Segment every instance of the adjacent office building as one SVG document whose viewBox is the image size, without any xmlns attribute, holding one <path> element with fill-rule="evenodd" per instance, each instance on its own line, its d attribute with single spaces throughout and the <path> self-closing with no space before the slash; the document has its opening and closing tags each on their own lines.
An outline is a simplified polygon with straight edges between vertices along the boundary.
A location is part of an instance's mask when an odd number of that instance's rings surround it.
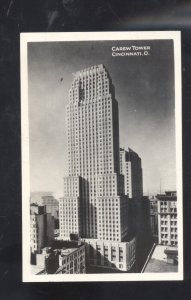
<svg viewBox="0 0 191 300">
<path fill-rule="evenodd" d="M 99 264 L 104 267 L 105 259 L 109 260 L 108 265 L 112 268 L 121 269 L 125 271 L 129 270 L 135 261 L 134 249 L 135 247 L 135 239 L 130 237 L 127 215 L 128 207 L 128 197 L 124 192 L 120 171 L 119 127 L 118 112 L 118 104 L 115 98 L 115 90 L 110 76 L 104 65 L 98 65 L 80 71 L 75 73 L 69 94 L 69 104 L 67 105 L 68 153 L 68 176 L 64 178 L 64 196 L 59 202 L 60 232 L 61 239 L 69 239 L 71 232 L 80 236 L 94 252 L 97 258 L 89 260 L 89 263 Z M 112 247 L 115 247 L 116 254 L 121 253 L 115 256 L 115 260 L 112 261 Z M 104 257 L 100 260 L 100 255 Z"/>
<path fill-rule="evenodd" d="M 156 196 L 158 205 L 158 240 L 159 244 L 173 246 L 177 246 L 178 244 L 178 231 L 177 226 L 178 228 L 177 219 L 177 196 L 175 191 L 169 191 L 164 194 L 159 194 Z"/>
</svg>

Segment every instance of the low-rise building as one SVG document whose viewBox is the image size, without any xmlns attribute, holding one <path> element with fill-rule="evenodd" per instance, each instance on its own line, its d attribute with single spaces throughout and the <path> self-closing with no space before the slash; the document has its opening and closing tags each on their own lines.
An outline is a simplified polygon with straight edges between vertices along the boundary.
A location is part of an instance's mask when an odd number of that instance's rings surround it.
<svg viewBox="0 0 191 300">
<path fill-rule="evenodd" d="M 56 274 L 81 274 L 86 273 L 85 253 L 85 245 L 81 245 L 76 248 L 70 248 L 62 249 L 60 250 L 59 259 L 59 267 L 57 271 L 56 270 Z"/>
<path fill-rule="evenodd" d="M 48 247 L 43 248 L 41 253 L 36 255 L 36 266 L 39 274 L 80 274 L 86 273 L 85 249 L 85 244 L 78 241 L 74 242 L 61 242 L 61 246 L 62 248 Z M 39 272 L 40 269 L 40 273 Z"/>
<path fill-rule="evenodd" d="M 117 270 L 126 272 L 131 270 L 135 263 L 136 259 L 135 255 L 136 239 L 134 238 L 128 242 L 121 242 L 109 241 L 94 239 L 85 239 L 84 242 L 86 243 L 87 251 L 87 262 L 89 266 L 97 266 L 101 268 L 105 268 L 110 269 L 115 271 Z"/>
</svg>

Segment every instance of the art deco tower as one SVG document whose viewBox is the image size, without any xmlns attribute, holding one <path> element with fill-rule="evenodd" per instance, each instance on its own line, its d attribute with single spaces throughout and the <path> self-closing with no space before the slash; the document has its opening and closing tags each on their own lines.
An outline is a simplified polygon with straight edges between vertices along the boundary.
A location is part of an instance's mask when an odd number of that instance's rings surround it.
<svg viewBox="0 0 191 300">
<path fill-rule="evenodd" d="M 75 73 L 69 94 L 69 104 L 67 105 L 68 153 L 68 176 L 64 178 L 64 196 L 60 201 L 59 205 L 60 219 L 60 234 L 61 238 L 69 238 L 71 233 L 75 233 L 84 238 L 121 242 L 125 239 L 128 233 L 127 218 L 127 196 L 121 193 L 122 189 L 120 183 L 120 167 L 118 104 L 115 98 L 115 90 L 109 74 L 104 65 L 97 65 Z"/>
</svg>

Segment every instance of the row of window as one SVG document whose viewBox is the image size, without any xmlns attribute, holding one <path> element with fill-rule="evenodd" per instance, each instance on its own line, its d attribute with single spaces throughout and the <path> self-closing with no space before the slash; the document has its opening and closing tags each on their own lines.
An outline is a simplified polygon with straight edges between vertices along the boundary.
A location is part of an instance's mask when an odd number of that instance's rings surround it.
<svg viewBox="0 0 191 300">
<path fill-rule="evenodd" d="M 170 236 L 167 234 L 161 234 L 161 237 L 164 238 L 169 238 L 170 237 L 172 239 L 177 239 L 177 234 L 171 234 Z"/>
<path fill-rule="evenodd" d="M 166 240 L 164 240 L 160 242 L 162 243 L 160 244 L 165 245 L 169 245 L 169 242 Z M 178 242 L 176 241 L 171 241 L 171 245 L 177 246 L 178 244 Z"/>
<path fill-rule="evenodd" d="M 171 207 L 172 206 L 176 207 L 176 201 L 160 201 L 160 205 L 163 206 L 164 205 L 168 205 L 168 203 Z"/>
<path fill-rule="evenodd" d="M 177 221 L 172 221 L 171 220 L 170 225 L 175 226 L 177 226 Z"/>
<path fill-rule="evenodd" d="M 102 92 L 105 93 L 109 93 L 109 86 L 106 82 L 105 84 L 99 83 L 96 84 L 92 83 L 88 83 L 88 81 L 85 85 L 81 85 L 81 86 L 74 89 L 70 89 L 69 94 L 70 99 L 71 99 L 75 98 L 79 96 L 83 96 L 89 94 L 98 94 L 98 97 Z"/>
<path fill-rule="evenodd" d="M 100 80 L 95 81 L 91 80 L 87 80 L 83 82 L 83 81 L 79 83 L 72 87 L 69 91 L 69 96 L 73 95 L 77 95 L 79 92 L 79 94 L 83 94 L 85 90 L 92 90 L 92 91 L 96 89 L 99 90 L 101 88 L 105 88 L 103 89 L 109 88 L 109 86 L 108 81 L 103 81 L 99 79 Z"/>
<path fill-rule="evenodd" d="M 81 116 L 83 115 L 76 116 L 70 115 L 72 116 L 68 116 L 67 123 L 69 129 L 73 131 L 80 132 L 82 132 L 83 129 L 85 129 L 85 125 L 90 124 L 88 125 L 92 125 L 90 128 L 97 130 L 99 129 L 97 128 L 101 129 L 100 122 L 103 121 L 102 123 L 103 129 L 105 129 L 107 132 L 107 129 L 111 129 L 111 125 L 110 127 L 111 121 L 111 117 L 112 115 L 110 111 L 106 111 L 95 115 L 96 116 L 90 114 L 89 116 L 87 115 Z M 77 128 L 74 126 L 78 124 L 81 126 Z M 108 119 L 105 119 L 106 118 Z"/>
<path fill-rule="evenodd" d="M 81 106 L 78 108 L 74 108 L 71 106 L 67 108 L 67 113 L 68 117 L 69 115 L 73 116 L 78 114 L 82 115 L 93 112 L 96 115 L 97 112 L 101 112 L 107 109 L 109 111 L 111 111 L 111 106 L 112 108 L 111 101 L 107 102 L 109 101 L 103 102 L 103 100 L 102 99 L 102 103 L 96 103 L 96 102 L 92 104 L 93 103 L 89 104 L 87 102 L 82 106 Z"/>
<path fill-rule="evenodd" d="M 104 240 L 113 241 L 119 241 L 119 235 L 111 235 L 111 237 L 107 236 L 109 235 L 105 236 L 100 234 L 99 238 Z"/>
<path fill-rule="evenodd" d="M 177 211 L 177 209 L 175 208 L 171 208 L 169 209 L 165 208 L 161 208 L 160 212 L 163 213 L 163 212 L 167 212 L 168 214 L 168 212 L 172 213 L 176 213 Z"/>
</svg>

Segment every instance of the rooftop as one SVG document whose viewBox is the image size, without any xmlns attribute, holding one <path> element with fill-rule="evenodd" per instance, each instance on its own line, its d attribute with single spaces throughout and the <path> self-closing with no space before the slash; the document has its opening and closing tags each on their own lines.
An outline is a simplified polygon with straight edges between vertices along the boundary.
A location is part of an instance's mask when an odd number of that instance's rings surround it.
<svg viewBox="0 0 191 300">
<path fill-rule="evenodd" d="M 173 199 L 173 201 L 177 199 L 177 195 L 176 191 L 167 191 L 163 194 L 157 194 L 156 199 L 157 197 L 157 200 L 165 201 L 168 200 L 172 201 Z"/>
<path fill-rule="evenodd" d="M 99 65 L 94 65 L 83 69 L 76 72 L 77 73 L 73 74 L 78 76 L 83 74 L 87 72 L 88 71 L 103 70 L 105 69 L 105 66 L 102 64 L 97 64 Z"/>
<path fill-rule="evenodd" d="M 62 257 L 63 255 L 66 256 L 76 251 L 78 248 L 68 248 L 66 249 L 62 249 L 61 252 Z"/>
<path fill-rule="evenodd" d="M 85 244 L 81 241 L 69 241 L 71 240 L 67 241 L 59 240 L 54 240 L 52 247 L 53 250 L 64 249 L 69 249 L 69 248 L 77 250 L 75 249 L 79 248 Z"/>
<path fill-rule="evenodd" d="M 172 272 L 177 272 L 178 270 L 178 265 L 167 263 L 167 257 L 165 253 L 163 252 L 167 249 L 171 250 L 176 248 L 172 247 L 170 247 L 163 245 L 157 245 L 154 250 L 151 257 L 148 262 L 144 271 L 144 273 L 154 273 L 159 272 L 157 273 Z"/>
</svg>

